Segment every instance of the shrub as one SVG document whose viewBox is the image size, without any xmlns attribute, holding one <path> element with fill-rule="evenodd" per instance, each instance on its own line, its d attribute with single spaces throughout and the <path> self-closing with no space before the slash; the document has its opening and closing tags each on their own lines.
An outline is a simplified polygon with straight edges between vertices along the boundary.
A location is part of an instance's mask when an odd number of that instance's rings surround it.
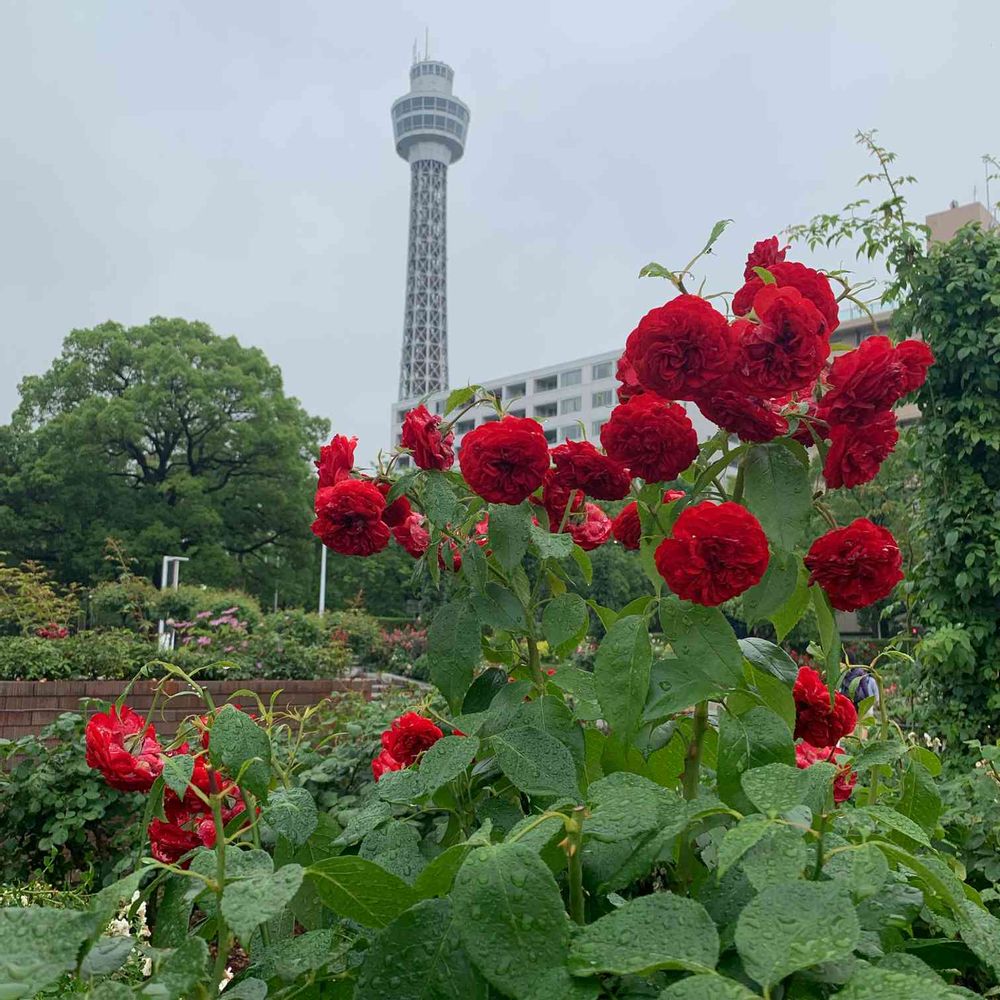
<svg viewBox="0 0 1000 1000">
<path fill-rule="evenodd" d="M 182 585 L 175 590 L 170 588 L 157 591 L 156 597 L 148 606 L 152 621 L 171 619 L 183 621 L 196 619 L 199 614 L 215 618 L 227 609 L 235 608 L 235 616 L 246 623 L 251 630 L 257 626 L 263 616 L 259 602 L 251 595 L 238 591 L 218 590 L 190 585 Z"/>
<path fill-rule="evenodd" d="M 36 631 L 53 623 L 63 626 L 75 625 L 79 616 L 79 591 L 77 587 L 59 588 L 47 570 L 37 562 L 27 561 L 18 566 L 0 565 L 0 635 L 33 635 Z"/>
<path fill-rule="evenodd" d="M 127 574 L 115 581 L 100 582 L 89 594 L 90 613 L 94 626 L 131 628 L 144 633 L 156 629 L 156 617 L 152 610 L 160 599 L 160 592 L 151 582 L 144 578 Z"/>
<path fill-rule="evenodd" d="M 136 827 L 144 803 L 110 787 L 85 763 L 84 718 L 77 713 L 65 713 L 35 736 L 0 742 L 0 758 L 3 762 L 0 785 L 0 882 L 21 882 L 37 875 L 57 885 L 67 881 L 100 884 L 128 870 L 137 858 L 142 834 Z"/>
<path fill-rule="evenodd" d="M 0 680 L 111 679 L 126 679 L 131 677 L 148 661 L 157 657 L 156 646 L 128 630 L 97 630 L 77 633 L 61 640 L 51 640 L 34 637 L 0 637 Z"/>
<path fill-rule="evenodd" d="M 414 676 L 415 665 L 427 651 L 427 630 L 410 625 L 404 625 L 383 630 L 382 641 L 388 653 L 388 669 L 398 674 L 409 676 Z"/>
<path fill-rule="evenodd" d="M 325 615 L 331 635 L 339 641 L 348 645 L 362 666 L 371 669 L 384 669 L 389 664 L 389 651 L 384 641 L 383 630 L 377 618 L 360 609 L 353 608 L 344 610 L 329 612 Z"/>
</svg>

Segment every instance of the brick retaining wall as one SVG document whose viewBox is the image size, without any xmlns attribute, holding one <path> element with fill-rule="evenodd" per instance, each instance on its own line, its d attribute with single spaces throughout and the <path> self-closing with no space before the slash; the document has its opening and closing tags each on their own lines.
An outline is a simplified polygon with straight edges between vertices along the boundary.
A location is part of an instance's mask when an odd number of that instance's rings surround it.
<svg viewBox="0 0 1000 1000">
<path fill-rule="evenodd" d="M 65 711 L 83 711 L 80 699 L 91 698 L 106 702 L 113 702 L 127 686 L 126 681 L 0 681 L 0 738 L 14 739 L 37 732 Z M 336 680 L 293 680 L 205 681 L 204 685 L 219 706 L 240 690 L 253 690 L 266 705 L 274 692 L 281 691 L 276 703 L 280 707 L 312 705 L 335 693 L 353 691 L 371 699 L 374 681 L 366 676 Z M 201 710 L 201 704 L 193 693 L 183 693 L 169 699 L 161 698 L 155 713 L 150 720 L 164 737 L 173 736 L 181 720 Z M 139 713 L 147 714 L 151 709 L 156 681 L 140 681 L 134 685 L 126 702 Z M 253 698 L 243 695 L 235 699 L 248 710 L 254 706 Z M 169 684 L 174 693 L 183 690 L 182 683 L 171 680 Z"/>
</svg>

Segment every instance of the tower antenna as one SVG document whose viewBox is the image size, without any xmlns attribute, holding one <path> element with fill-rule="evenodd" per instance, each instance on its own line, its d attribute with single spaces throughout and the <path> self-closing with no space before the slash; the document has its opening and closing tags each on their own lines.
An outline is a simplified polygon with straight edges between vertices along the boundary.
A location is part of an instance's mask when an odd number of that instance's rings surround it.
<svg viewBox="0 0 1000 1000">
<path fill-rule="evenodd" d="M 429 27 L 425 27 L 425 61 L 429 60 Z"/>
<path fill-rule="evenodd" d="M 412 56 L 413 64 L 416 64 L 418 61 L 418 43 L 416 37 L 413 42 Z"/>
</svg>

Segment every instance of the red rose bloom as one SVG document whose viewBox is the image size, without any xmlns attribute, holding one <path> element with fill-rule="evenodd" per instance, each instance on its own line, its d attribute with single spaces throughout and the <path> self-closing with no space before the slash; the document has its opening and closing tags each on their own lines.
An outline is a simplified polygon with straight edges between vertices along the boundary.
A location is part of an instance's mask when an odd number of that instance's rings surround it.
<svg viewBox="0 0 1000 1000">
<path fill-rule="evenodd" d="M 411 505 L 405 495 L 401 495 L 392 502 L 386 505 L 381 518 L 383 522 L 391 528 L 402 525 L 412 513 Z M 376 485 L 383 498 L 387 498 L 393 484 L 385 481 L 379 481 Z"/>
<path fill-rule="evenodd" d="M 849 799 L 857 780 L 857 775 L 847 764 L 839 765 L 837 758 L 846 756 L 845 751 L 839 746 L 828 748 L 817 748 L 805 742 L 800 742 L 795 746 L 796 764 L 799 769 L 804 769 L 819 761 L 832 763 L 838 766 L 838 770 L 834 778 L 833 788 L 834 800 L 837 805 Z"/>
<path fill-rule="evenodd" d="M 596 499 L 610 501 L 622 499 L 628 494 L 631 482 L 630 474 L 623 464 L 601 453 L 589 442 L 567 441 L 551 450 L 551 456 L 556 468 L 555 480 L 564 485 L 581 489 L 587 495 Z"/>
<path fill-rule="evenodd" d="M 902 388 L 904 393 L 910 392 L 920 387 L 925 382 L 928 369 L 934 362 L 934 355 L 930 348 L 925 342 L 911 339 L 901 342 L 895 349 L 895 356 L 902 369 Z"/>
<path fill-rule="evenodd" d="M 682 295 L 647 313 L 629 339 L 627 350 L 640 384 L 646 389 L 668 399 L 689 399 L 728 373 L 732 365 L 733 345 L 728 324 L 723 316 L 705 299 L 692 295 Z"/>
<path fill-rule="evenodd" d="M 601 429 L 601 441 L 608 455 L 627 466 L 632 474 L 652 483 L 676 479 L 698 456 L 697 434 L 683 407 L 649 394 L 644 394 L 614 408 L 608 421 Z"/>
<path fill-rule="evenodd" d="M 743 507 L 733 502 L 716 503 L 703 501 L 685 509 L 675 521 L 672 535 L 660 543 L 654 557 L 657 570 L 678 597 L 707 606 L 715 606 L 743 592 L 760 581 L 768 565 L 769 557 L 767 538 L 757 519 Z"/>
<path fill-rule="evenodd" d="M 756 242 L 746 261 L 744 272 L 744 280 L 749 281 L 757 276 L 754 267 L 761 267 L 770 270 L 774 264 L 785 260 L 788 247 L 780 248 L 777 235 L 767 239 Z"/>
<path fill-rule="evenodd" d="M 618 361 L 616 369 L 616 378 L 620 383 L 617 389 L 617 398 L 620 403 L 625 403 L 635 396 L 640 395 L 645 391 L 639 382 L 633 361 L 629 351 L 629 345 L 634 342 L 635 330 L 626 341 L 626 349 Z"/>
<path fill-rule="evenodd" d="M 795 739 L 801 738 L 814 747 L 831 747 L 838 743 L 840 739 L 852 733 L 857 723 L 857 712 L 852 700 L 836 691 L 832 704 L 829 692 L 820 674 L 811 667 L 803 666 L 799 671 L 793 690 L 796 712 Z"/>
<path fill-rule="evenodd" d="M 176 864 L 182 856 L 199 847 L 204 846 L 197 832 L 184 825 L 190 822 L 191 816 L 184 810 L 168 810 L 168 820 L 153 819 L 147 829 L 151 853 L 156 860 L 166 864 Z M 172 812 L 173 819 L 169 818 Z"/>
<path fill-rule="evenodd" d="M 631 550 L 636 550 L 640 547 L 641 533 L 641 523 L 638 511 L 637 502 L 633 501 L 626 505 L 612 521 L 612 532 L 616 540 L 625 548 Z M 667 504 L 685 495 L 683 490 L 667 490 L 663 496 L 662 503 Z"/>
<path fill-rule="evenodd" d="M 548 515 L 550 529 L 554 531 L 558 530 L 568 506 L 571 514 L 581 510 L 585 501 L 585 493 L 581 487 L 569 484 L 561 479 L 555 469 L 550 469 L 545 475 L 542 491 L 541 504 L 545 509 Z"/>
<path fill-rule="evenodd" d="M 697 404 L 705 418 L 747 442 L 761 443 L 769 441 L 786 433 L 789 425 L 767 401 L 747 394 L 744 389 L 732 387 L 728 380 L 698 399 Z"/>
<path fill-rule="evenodd" d="M 420 558 L 426 551 L 430 542 L 430 534 L 424 526 L 425 518 L 420 514 L 413 513 L 399 525 L 392 529 L 392 535 L 400 546 L 415 559 Z"/>
<path fill-rule="evenodd" d="M 866 424 L 857 426 L 834 425 L 830 430 L 831 445 L 824 464 L 823 475 L 829 488 L 851 488 L 870 481 L 876 476 L 882 463 L 895 447 L 898 439 L 895 415 L 890 409 L 875 416 Z"/>
<path fill-rule="evenodd" d="M 87 765 L 100 771 L 110 786 L 123 791 L 148 791 L 162 770 L 161 747 L 156 739 L 154 727 L 146 724 L 145 719 L 127 706 L 112 705 L 107 713 L 96 713 L 88 722 L 85 735 Z"/>
<path fill-rule="evenodd" d="M 805 565 L 810 571 L 809 585 L 817 584 L 825 591 L 833 607 L 845 611 L 857 610 L 887 596 L 902 578 L 902 556 L 892 533 L 864 518 L 859 518 L 846 527 L 828 532 L 814 541 L 805 559 Z"/>
<path fill-rule="evenodd" d="M 571 535 L 575 543 L 586 551 L 595 549 L 602 545 L 612 536 L 612 520 L 600 507 L 592 503 L 586 503 L 584 509 L 584 518 L 580 521 L 573 520 L 565 525 L 565 531 Z"/>
<path fill-rule="evenodd" d="M 514 417 L 509 415 L 498 421 L 483 424 L 464 436 L 460 454 L 460 465 L 463 476 L 472 490 L 488 502 L 515 505 L 521 502 L 540 486 L 549 467 L 548 445 L 542 427 L 534 419 Z"/>
<path fill-rule="evenodd" d="M 453 442 L 455 433 L 449 431 L 447 435 L 442 435 L 440 428 L 442 421 L 441 416 L 431 414 L 423 403 L 406 413 L 402 424 L 401 445 L 411 450 L 415 464 L 421 469 L 445 470 L 450 468 L 454 462 Z"/>
<path fill-rule="evenodd" d="M 382 519 L 385 509 L 385 500 L 377 486 L 370 482 L 353 479 L 345 479 L 330 487 L 322 487 L 317 490 L 315 501 L 316 520 L 312 523 L 312 531 L 327 547 L 340 554 L 368 556 L 385 548 L 390 539 L 390 529 Z"/>
<path fill-rule="evenodd" d="M 817 271 L 795 262 L 778 261 L 768 266 L 778 288 L 793 287 L 819 310 L 826 323 L 826 334 L 832 333 L 839 324 L 839 309 L 828 278 Z M 765 285 L 761 278 L 754 274 L 733 297 L 732 310 L 738 316 L 746 315 L 753 308 L 755 297 Z"/>
<path fill-rule="evenodd" d="M 462 558 L 461 551 L 456 543 L 450 539 L 446 539 L 438 544 L 438 564 L 441 569 L 446 571 L 450 569 L 452 572 L 456 573 L 460 571 L 462 564 Z M 446 559 L 446 554 L 450 554 L 450 559 Z"/>
<path fill-rule="evenodd" d="M 886 336 L 872 336 L 863 341 L 859 347 L 836 358 L 829 372 L 830 389 L 819 403 L 819 415 L 831 424 L 865 424 L 876 414 L 889 409 L 904 393 L 904 372 L 891 343 Z"/>
<path fill-rule="evenodd" d="M 390 728 L 381 734 L 382 752 L 374 759 L 372 766 L 376 781 L 385 770 L 397 770 L 412 765 L 419 755 L 443 737 L 443 732 L 432 721 L 413 712 L 408 712 L 393 721 Z"/>
<path fill-rule="evenodd" d="M 321 447 L 319 460 L 314 463 L 317 467 L 319 478 L 318 487 L 332 486 L 341 481 L 348 478 L 353 467 L 354 461 L 354 454 L 357 443 L 357 437 L 348 438 L 342 435 L 336 435 L 331 440 L 329 444 Z"/>
<path fill-rule="evenodd" d="M 760 321 L 755 323 L 737 319 L 732 328 L 736 344 L 734 375 L 747 390 L 758 397 L 767 398 L 810 386 L 824 366 L 829 350 L 824 319 L 813 304 L 792 287 L 779 288 L 768 284 L 758 292 L 754 300 L 754 310 Z"/>
</svg>

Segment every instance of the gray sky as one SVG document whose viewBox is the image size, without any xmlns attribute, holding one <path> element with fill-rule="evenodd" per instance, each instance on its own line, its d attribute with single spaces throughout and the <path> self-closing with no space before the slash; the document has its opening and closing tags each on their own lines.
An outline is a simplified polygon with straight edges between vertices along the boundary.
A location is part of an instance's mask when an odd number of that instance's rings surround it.
<svg viewBox="0 0 1000 1000">
<path fill-rule="evenodd" d="M 200 319 L 265 351 L 284 371 L 286 389 L 343 433 L 357 433 L 366 459 L 387 442 L 401 340 L 409 170 L 394 152 L 388 107 L 407 90 L 412 41 L 430 27 L 432 55 L 455 67 L 455 91 L 473 110 L 466 156 L 449 175 L 449 300 L 452 385 L 618 347 L 643 313 L 669 296 L 663 282 L 635 278 L 651 258 L 676 267 L 691 257 L 717 218 L 735 219 L 708 271 L 715 291 L 738 285 L 747 245 L 791 222 L 842 206 L 868 164 L 853 142 L 855 128 L 875 126 L 920 183 L 911 204 L 919 216 L 983 194 L 982 153 L 1000 151 L 996 115 L 1000 5 L 996 0 L 781 0 L 765 4 L 720 0 L 507 3 L 170 0 L 166 2 L 5 0 L 0 7 L 0 419 L 13 410 L 19 378 L 46 369 L 68 331 L 110 319 L 135 325 L 156 314 Z"/>
</svg>

